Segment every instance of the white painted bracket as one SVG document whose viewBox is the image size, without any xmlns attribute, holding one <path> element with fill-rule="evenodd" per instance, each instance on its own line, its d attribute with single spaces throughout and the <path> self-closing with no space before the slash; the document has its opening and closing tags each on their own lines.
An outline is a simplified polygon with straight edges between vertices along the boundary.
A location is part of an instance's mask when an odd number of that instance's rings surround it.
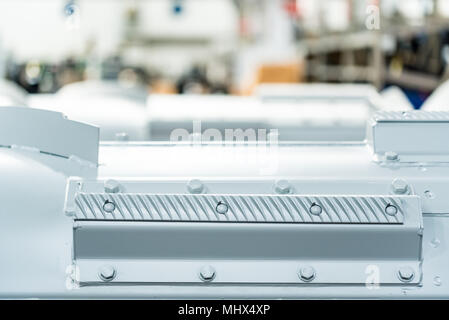
<svg viewBox="0 0 449 320">
<path fill-rule="evenodd" d="M 0 107 L 0 146 L 7 147 L 12 147 L 16 146 L 26 148 L 30 148 L 41 152 L 64 157 L 76 157 L 96 164 L 98 160 L 99 134 L 99 128 L 94 126 L 66 119 L 62 113 L 44 110 L 21 107 Z"/>
<path fill-rule="evenodd" d="M 372 121 L 368 124 L 367 139 L 373 150 L 376 161 L 383 162 L 449 162 L 449 140 L 445 137 L 449 137 L 449 112 L 404 111 L 406 112 L 379 112 L 374 115 Z"/>
<path fill-rule="evenodd" d="M 252 188 L 253 193 L 244 192 L 231 194 L 222 192 L 202 194 L 188 193 L 177 182 L 121 181 L 92 181 L 73 178 L 68 184 L 65 211 L 73 217 L 73 260 L 80 272 L 79 285 L 134 285 L 164 283 L 188 284 L 205 282 L 201 270 L 215 270 L 214 276 L 207 280 L 211 285 L 233 284 L 334 285 L 366 285 L 367 272 L 375 268 L 380 276 L 379 284 L 391 286 L 420 286 L 422 277 L 422 243 L 423 225 L 420 199 L 417 195 L 361 194 L 332 195 L 262 194 L 263 190 Z M 307 271 L 313 270 L 313 277 L 305 279 L 300 273 L 303 269 Z M 412 275 L 404 280 L 397 274 L 401 270 Z M 207 186 L 215 190 L 216 185 L 212 184 Z M 265 185 L 259 181 L 256 185 Z"/>
<path fill-rule="evenodd" d="M 153 198 L 154 207 L 148 204 L 148 210 L 141 212 L 146 218 L 114 219 L 114 212 L 108 217 L 90 217 L 74 220 L 73 259 L 80 271 L 80 285 L 114 284 L 177 283 L 200 283 L 205 280 L 198 276 L 202 269 L 209 266 L 217 272 L 212 284 L 236 283 L 241 284 L 263 284 L 308 285 L 321 284 L 333 285 L 342 284 L 365 285 L 367 277 L 366 271 L 373 267 L 377 268 L 380 275 L 379 283 L 383 285 L 419 285 L 421 281 L 422 217 L 418 196 L 402 196 L 393 200 L 400 205 L 400 221 L 380 221 L 375 223 L 351 221 L 330 221 L 332 213 L 330 206 L 324 206 L 321 213 L 323 220 L 307 217 L 310 221 L 300 219 L 308 212 L 299 201 L 306 199 L 299 199 L 289 213 L 297 216 L 290 221 L 280 217 L 272 217 L 269 221 L 255 218 L 251 220 L 239 215 L 236 202 L 231 206 L 232 199 L 228 198 L 229 211 L 221 214 L 217 207 L 198 211 L 195 219 L 183 212 L 179 212 L 181 205 L 166 199 L 157 204 Z M 314 197 L 321 205 L 327 200 L 341 203 L 350 198 L 350 206 L 357 205 L 357 201 L 382 202 L 383 197 L 359 198 L 355 196 L 334 198 L 326 197 Z M 307 266 L 316 272 L 313 280 L 302 280 L 298 272 Z M 122 198 L 123 202 L 114 202 L 116 211 L 131 210 L 131 203 Z M 401 280 L 397 273 L 403 268 L 410 271 L 411 277 Z M 112 272 L 107 280 L 101 275 L 104 268 Z M 213 216 L 211 210 L 216 210 L 223 218 Z M 277 202 L 286 201 L 287 196 L 279 196 Z M 257 201 L 268 203 L 269 195 Z M 247 214 L 258 214 L 248 209 Z M 92 207 L 97 204 L 86 202 Z M 371 207 L 373 216 L 376 209 Z M 256 200 L 254 206 L 260 206 Z M 104 206 L 106 212 L 111 211 Z M 248 202 L 251 196 L 246 196 Z M 327 214 L 331 215 L 325 220 Z"/>
</svg>

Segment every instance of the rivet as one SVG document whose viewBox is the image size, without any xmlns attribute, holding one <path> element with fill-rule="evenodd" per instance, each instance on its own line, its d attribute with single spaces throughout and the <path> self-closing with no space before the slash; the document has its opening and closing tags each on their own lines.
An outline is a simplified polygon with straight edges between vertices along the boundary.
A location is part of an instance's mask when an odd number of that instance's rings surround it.
<svg viewBox="0 0 449 320">
<path fill-rule="evenodd" d="M 434 248 L 440 247 L 438 246 L 442 243 L 441 242 L 438 238 L 434 238 L 430 241 L 430 245 Z"/>
<path fill-rule="evenodd" d="M 401 179 L 394 179 L 392 183 L 392 188 L 395 194 L 406 194 L 409 190 L 408 184 L 405 180 Z"/>
<path fill-rule="evenodd" d="M 309 282 L 313 280 L 315 277 L 316 273 L 314 268 L 310 266 L 305 266 L 300 269 L 299 274 L 300 279 L 305 282 Z"/>
<path fill-rule="evenodd" d="M 426 190 L 424 193 L 424 194 L 426 197 L 426 198 L 430 199 L 434 199 L 435 197 L 433 193 L 429 190 Z"/>
<path fill-rule="evenodd" d="M 112 266 L 106 265 L 104 266 L 102 266 L 99 271 L 99 275 L 100 279 L 106 282 L 112 281 L 115 277 L 116 275 L 116 271 Z"/>
<path fill-rule="evenodd" d="M 195 194 L 199 194 L 203 192 L 204 187 L 203 183 L 200 180 L 196 179 L 192 179 L 194 180 L 190 180 L 187 184 L 187 188 L 190 193 Z"/>
<path fill-rule="evenodd" d="M 223 202 L 219 201 L 216 207 L 216 212 L 220 214 L 226 214 L 229 208 L 227 204 Z"/>
<path fill-rule="evenodd" d="M 398 275 L 399 279 L 403 282 L 410 282 L 414 277 L 414 270 L 410 267 L 401 267 L 398 271 Z"/>
<path fill-rule="evenodd" d="M 106 200 L 103 205 L 103 210 L 108 213 L 112 213 L 114 211 L 116 207 L 115 203 L 108 200 Z"/>
<path fill-rule="evenodd" d="M 212 266 L 208 265 L 202 267 L 199 274 L 201 280 L 205 282 L 209 282 L 213 280 L 214 279 L 216 275 L 216 271 L 215 270 Z"/>
<path fill-rule="evenodd" d="M 106 193 L 116 193 L 120 192 L 120 184 L 118 181 L 111 179 L 109 179 L 104 182 L 104 189 Z"/>
<path fill-rule="evenodd" d="M 319 205 L 315 203 L 313 203 L 310 208 L 309 211 L 311 214 L 316 215 L 320 215 L 322 212 L 322 207 Z"/>
<path fill-rule="evenodd" d="M 442 282 L 441 277 L 437 276 L 435 276 L 433 280 L 433 284 L 436 286 L 441 286 Z"/>
<path fill-rule="evenodd" d="M 397 214 L 398 210 L 399 209 L 395 206 L 390 204 L 388 204 L 385 209 L 385 213 L 391 216 L 395 216 Z"/>
<path fill-rule="evenodd" d="M 286 194 L 290 193 L 291 189 L 291 186 L 288 181 L 284 180 L 277 180 L 275 184 L 275 191 L 279 194 Z"/>
</svg>

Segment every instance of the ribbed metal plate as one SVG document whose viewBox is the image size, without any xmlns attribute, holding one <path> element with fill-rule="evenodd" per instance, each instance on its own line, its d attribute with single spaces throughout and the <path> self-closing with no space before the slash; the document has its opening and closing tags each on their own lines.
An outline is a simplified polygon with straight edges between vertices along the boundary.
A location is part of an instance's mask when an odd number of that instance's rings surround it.
<svg viewBox="0 0 449 320">
<path fill-rule="evenodd" d="M 325 223 L 402 224 L 404 219 L 403 203 L 399 197 L 387 196 L 311 196 L 289 195 L 206 195 L 176 194 L 142 194 L 78 193 L 75 198 L 76 209 L 75 220 L 123 220 L 205 222 L 254 222 L 277 223 Z M 397 209 L 397 214 L 389 215 L 386 209 L 389 205 L 393 206 Z M 225 204 L 228 210 L 224 213 L 219 213 L 216 207 L 220 204 Z M 310 207 L 317 205 L 322 209 L 319 214 Z"/>
<path fill-rule="evenodd" d="M 423 122 L 449 122 L 449 112 L 443 111 L 433 111 L 429 112 L 421 111 L 402 111 L 404 112 L 396 111 L 379 111 L 374 114 L 374 120 L 378 122 Z"/>
</svg>

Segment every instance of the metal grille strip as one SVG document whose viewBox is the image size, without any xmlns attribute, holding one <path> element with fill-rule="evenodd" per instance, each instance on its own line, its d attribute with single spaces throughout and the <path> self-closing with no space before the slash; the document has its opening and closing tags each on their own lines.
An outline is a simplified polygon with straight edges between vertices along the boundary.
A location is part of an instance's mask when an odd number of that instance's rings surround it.
<svg viewBox="0 0 449 320">
<path fill-rule="evenodd" d="M 449 122 L 449 112 L 445 111 L 434 111 L 430 112 L 420 111 L 377 111 L 374 115 L 374 119 L 378 122 L 395 122 L 399 121 L 404 122 L 419 122 L 423 121 L 428 122 Z"/>
<path fill-rule="evenodd" d="M 111 220 L 152 221 L 217 222 L 299 223 L 362 224 L 402 224 L 404 220 L 404 212 L 401 199 L 393 196 L 312 196 L 290 195 L 209 195 L 171 194 L 77 193 L 75 200 L 76 207 L 75 220 Z"/>
</svg>

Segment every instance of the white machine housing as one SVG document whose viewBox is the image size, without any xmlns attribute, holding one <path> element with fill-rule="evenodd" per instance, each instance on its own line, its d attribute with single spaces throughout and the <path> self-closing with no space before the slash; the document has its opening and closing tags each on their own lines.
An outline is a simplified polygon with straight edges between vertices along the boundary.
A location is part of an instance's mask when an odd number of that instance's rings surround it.
<svg viewBox="0 0 449 320">
<path fill-rule="evenodd" d="M 253 97 L 214 95 L 171 95 L 149 94 L 142 88 L 126 88 L 115 82 L 87 81 L 68 85 L 53 95 L 30 95 L 28 100 L 31 107 L 62 112 L 72 119 L 97 125 L 102 129 L 100 139 L 104 141 L 128 140 L 133 141 L 162 141 L 179 140 L 178 134 L 180 129 L 186 134 L 182 136 L 199 135 L 203 141 L 242 140 L 250 140 L 262 130 L 264 135 L 276 133 L 280 141 L 362 141 L 365 136 L 365 124 L 374 111 L 411 110 L 412 106 L 396 108 L 381 97 L 373 87 L 368 85 L 296 84 L 265 84 L 258 87 Z"/>
<path fill-rule="evenodd" d="M 449 226 L 447 201 L 449 177 L 449 146 L 443 139 L 449 129 L 449 113 L 379 113 L 368 123 L 368 142 L 346 143 L 162 143 L 98 143 L 98 129 L 74 122 L 52 112 L 25 108 L 4 108 L 0 117 L 0 129 L 13 119 L 24 126 L 30 125 L 29 135 L 0 134 L 1 198 L 0 252 L 3 258 L 0 280 L 0 296 L 4 298 L 340 298 L 448 298 L 449 280 L 448 238 L 444 235 Z M 85 141 L 77 145 L 76 140 L 82 133 Z M 69 124 L 74 128 L 70 131 L 60 130 Z M 68 141 L 64 148 L 58 141 Z M 46 133 L 39 126 L 48 126 Z"/>
<path fill-rule="evenodd" d="M 150 133 L 151 140 L 159 141 L 176 140 L 176 133 L 181 129 L 192 134 L 202 134 L 202 139 L 206 141 L 213 140 L 230 140 L 237 139 L 231 134 L 226 136 L 226 130 L 232 130 L 241 129 L 246 135 L 245 139 L 250 139 L 251 133 L 263 129 L 266 133 L 278 132 L 278 139 L 282 141 L 362 141 L 365 137 L 366 122 L 375 111 L 403 111 L 412 110 L 411 106 L 397 108 L 381 97 L 373 86 L 360 84 L 262 84 L 256 90 L 254 96 L 246 97 L 211 95 L 194 95 L 190 96 L 174 95 L 150 95 L 147 102 Z M 209 134 L 206 130 L 215 130 L 221 134 Z"/>
<path fill-rule="evenodd" d="M 34 108 L 62 112 L 72 119 L 92 124 L 101 128 L 101 132 L 100 139 L 108 141 L 126 140 L 135 141 L 148 140 L 147 113 L 145 103 L 148 93 L 144 87 L 127 87 L 116 81 L 101 81 L 91 80 L 89 81 L 78 82 L 67 85 L 54 94 L 42 94 L 30 95 L 29 100 L 29 105 Z"/>
</svg>

